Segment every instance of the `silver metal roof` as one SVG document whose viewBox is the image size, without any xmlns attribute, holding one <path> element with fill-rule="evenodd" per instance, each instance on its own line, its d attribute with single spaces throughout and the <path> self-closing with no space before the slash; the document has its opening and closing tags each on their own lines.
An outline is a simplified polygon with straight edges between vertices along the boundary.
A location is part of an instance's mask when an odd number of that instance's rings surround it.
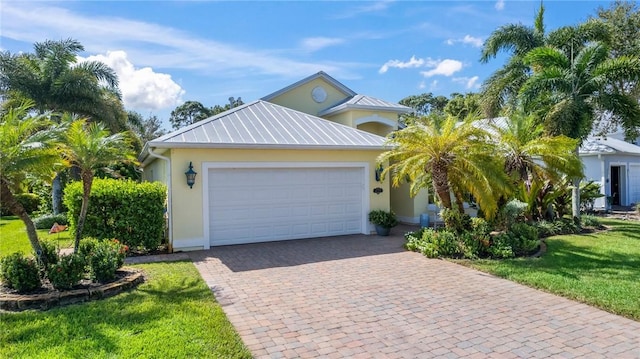
<svg viewBox="0 0 640 359">
<path fill-rule="evenodd" d="M 584 141 L 579 151 L 580 154 L 612 154 L 616 153 L 625 154 L 640 155 L 640 146 L 618 139 L 610 137 L 601 138 L 591 137 Z"/>
<path fill-rule="evenodd" d="M 399 113 L 407 113 L 413 111 L 413 109 L 409 107 L 364 95 L 355 95 L 338 104 L 319 112 L 320 117 L 321 116 L 338 113 L 353 109 L 377 110 L 384 111 L 389 111 Z"/>
<path fill-rule="evenodd" d="M 380 150 L 384 148 L 385 138 L 301 112 L 264 101 L 260 100 L 240 106 L 173 132 L 149 142 L 147 147 L 164 148 L 182 148 L 186 147 L 201 148 L 260 148 L 304 148 L 341 149 L 375 149 Z"/>
<path fill-rule="evenodd" d="M 270 94 L 261 98 L 261 100 L 269 101 L 278 96 L 300 86 L 301 86 L 318 78 L 321 78 L 332 85 L 337 89 L 347 96 L 353 96 L 357 93 L 350 89 L 346 86 L 327 74 L 323 71 L 319 71 L 318 73 L 312 75 L 305 78 L 277 91 Z"/>
</svg>

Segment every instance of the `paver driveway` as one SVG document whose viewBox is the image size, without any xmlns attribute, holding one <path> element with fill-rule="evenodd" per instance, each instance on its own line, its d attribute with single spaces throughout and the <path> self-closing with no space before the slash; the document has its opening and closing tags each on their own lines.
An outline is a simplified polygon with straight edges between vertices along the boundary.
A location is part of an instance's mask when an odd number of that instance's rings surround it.
<svg viewBox="0 0 640 359">
<path fill-rule="evenodd" d="M 529 288 L 445 261 L 427 259 L 421 255 L 403 250 L 401 229 L 395 228 L 396 235 L 386 238 L 374 236 L 351 236 L 221 247 L 189 254 L 245 343 L 257 358 L 413 358 L 446 357 L 494 358 L 527 357 L 537 358 L 556 357 L 568 358 L 579 357 L 640 358 L 640 323 L 607 313 L 589 306 Z"/>
</svg>

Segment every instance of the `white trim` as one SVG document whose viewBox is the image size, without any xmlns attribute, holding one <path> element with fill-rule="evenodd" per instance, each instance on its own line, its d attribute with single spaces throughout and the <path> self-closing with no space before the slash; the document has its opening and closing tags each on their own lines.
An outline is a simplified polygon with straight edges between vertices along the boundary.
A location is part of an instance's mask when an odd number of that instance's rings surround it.
<svg viewBox="0 0 640 359">
<path fill-rule="evenodd" d="M 390 127 L 396 128 L 398 124 L 397 122 L 380 116 L 376 114 L 373 114 L 375 115 L 364 117 L 358 118 L 353 121 L 354 126 L 358 126 L 365 123 L 380 123 L 386 125 Z"/>
<path fill-rule="evenodd" d="M 186 239 L 180 239 L 175 241 L 173 244 L 177 246 L 173 249 L 175 249 L 194 248 L 201 248 L 203 247 L 202 243 L 204 242 L 202 238 L 188 238 Z M 209 248 L 205 248 L 203 249 L 207 249 Z"/>
<path fill-rule="evenodd" d="M 351 97 L 357 94 L 352 90 L 329 75 L 323 71 L 320 71 L 317 73 L 309 76 L 283 88 L 265 96 L 260 100 L 269 101 L 281 95 L 299 87 L 316 79 L 321 78 L 326 82 L 331 85 L 337 90 L 343 93 L 346 97 Z"/>
<path fill-rule="evenodd" d="M 211 148 L 230 149 L 294 149 L 317 150 L 373 150 L 382 151 L 391 148 L 383 143 L 379 145 L 368 144 L 366 145 L 361 144 L 345 145 L 325 145 L 303 144 L 267 144 L 225 143 L 215 143 L 193 142 L 153 142 L 152 144 L 154 148 L 198 148 L 207 149 Z"/>
<path fill-rule="evenodd" d="M 369 227 L 368 214 L 370 210 L 370 197 L 369 193 L 370 183 L 370 166 L 368 162 L 202 162 L 201 166 L 202 180 L 202 190 L 203 206 L 202 210 L 203 216 L 203 231 L 204 237 L 201 242 L 205 250 L 210 249 L 209 210 L 209 195 L 208 191 L 209 185 L 209 169 L 224 168 L 361 168 L 363 171 L 364 179 L 362 209 L 361 230 L 363 234 L 371 234 L 368 231 Z"/>
<path fill-rule="evenodd" d="M 173 231 L 172 190 L 172 174 L 171 158 L 163 156 L 154 152 L 154 148 L 150 147 L 147 148 L 149 156 L 166 161 L 167 165 L 166 171 L 167 181 L 166 185 L 167 187 L 167 213 L 168 221 L 167 225 L 169 248 L 170 252 L 174 251 L 173 250 Z"/>
</svg>

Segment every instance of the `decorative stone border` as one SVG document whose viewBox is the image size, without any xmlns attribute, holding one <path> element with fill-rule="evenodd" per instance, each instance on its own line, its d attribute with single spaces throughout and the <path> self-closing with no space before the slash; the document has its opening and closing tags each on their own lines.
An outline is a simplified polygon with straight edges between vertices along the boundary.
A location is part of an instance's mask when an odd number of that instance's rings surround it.
<svg viewBox="0 0 640 359">
<path fill-rule="evenodd" d="M 113 296 L 123 291 L 134 288 L 144 281 L 143 273 L 140 270 L 129 267 L 124 267 L 120 269 L 129 273 L 116 281 L 96 286 L 91 286 L 87 288 L 69 290 L 67 291 L 54 291 L 38 294 L 0 294 L 0 309 L 10 311 L 21 311 L 29 309 L 33 309 L 46 310 L 54 307 L 95 300 Z"/>
</svg>

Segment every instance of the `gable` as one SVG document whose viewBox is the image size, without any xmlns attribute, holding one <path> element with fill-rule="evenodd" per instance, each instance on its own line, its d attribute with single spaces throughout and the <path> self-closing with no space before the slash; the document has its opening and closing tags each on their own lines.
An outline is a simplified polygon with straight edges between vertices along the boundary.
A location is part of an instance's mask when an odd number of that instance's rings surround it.
<svg viewBox="0 0 640 359">
<path fill-rule="evenodd" d="M 262 98 L 262 100 L 266 101 L 309 114 L 316 115 L 327 108 L 343 102 L 355 95 L 353 91 L 323 72 L 320 72 L 275 92 Z"/>
</svg>

